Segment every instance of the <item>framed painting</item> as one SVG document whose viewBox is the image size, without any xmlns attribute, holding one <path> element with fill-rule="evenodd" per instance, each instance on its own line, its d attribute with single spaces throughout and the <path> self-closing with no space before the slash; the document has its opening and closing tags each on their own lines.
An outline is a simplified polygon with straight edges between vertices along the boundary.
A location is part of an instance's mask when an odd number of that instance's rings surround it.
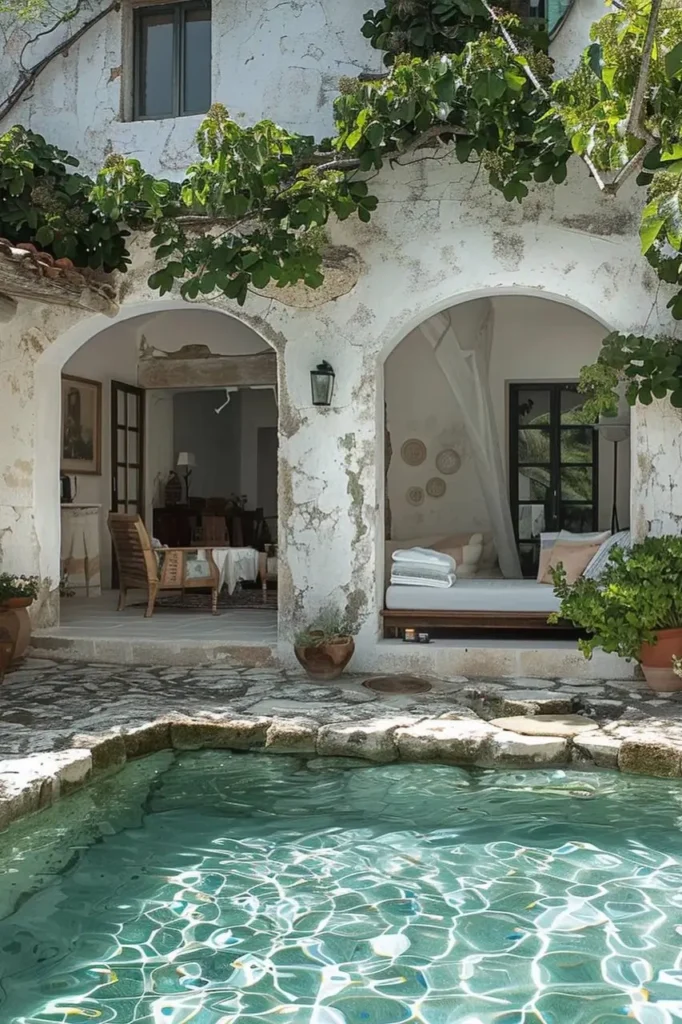
<svg viewBox="0 0 682 1024">
<path fill-rule="evenodd" d="M 62 435 L 61 470 L 63 473 L 101 475 L 101 418 L 102 386 L 100 382 L 66 375 L 62 375 Z"/>
</svg>

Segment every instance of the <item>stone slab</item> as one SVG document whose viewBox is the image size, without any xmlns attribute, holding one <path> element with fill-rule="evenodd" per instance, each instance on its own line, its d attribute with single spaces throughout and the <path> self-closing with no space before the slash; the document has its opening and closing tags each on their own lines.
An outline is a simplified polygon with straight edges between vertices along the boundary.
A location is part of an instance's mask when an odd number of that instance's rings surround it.
<svg viewBox="0 0 682 1024">
<path fill-rule="evenodd" d="M 575 760 L 589 761 L 598 767 L 614 769 L 618 767 L 618 758 L 622 740 L 604 734 L 600 729 L 582 733 L 575 738 L 573 743 L 574 749 L 573 753 L 578 755 Z"/>
<path fill-rule="evenodd" d="M 494 719 L 489 723 L 495 727 L 528 736 L 560 737 L 571 738 L 582 732 L 594 732 L 594 722 L 581 716 L 572 714 L 563 715 L 542 714 L 535 716 L 516 716 Z"/>
<path fill-rule="evenodd" d="M 216 721 L 186 721 L 170 723 L 170 742 L 174 749 L 183 750 L 195 750 L 204 748 L 246 750 L 264 746 L 271 720 L 264 717 L 242 718 L 227 718 Z"/>
<path fill-rule="evenodd" d="M 310 719 L 286 719 L 276 718 L 271 723 L 267 731 L 265 743 L 265 750 L 269 753 L 300 754 L 314 754 L 316 750 L 316 742 L 320 724 Z"/>
<path fill-rule="evenodd" d="M 319 756 L 341 756 L 360 757 L 386 764 L 397 759 L 398 751 L 394 736 L 398 728 L 411 724 L 412 719 L 401 716 L 387 716 L 368 721 L 325 725 L 320 728 L 317 738 L 316 748 Z"/>
<path fill-rule="evenodd" d="M 396 730 L 395 741 L 401 758 L 410 761 L 442 762 L 458 765 L 476 765 L 482 758 L 485 745 L 495 735 L 496 730 L 481 720 L 426 719 L 413 725 Z"/>
<path fill-rule="evenodd" d="M 516 732 L 499 730 L 484 747 L 483 754 L 478 763 L 485 766 L 516 767 L 556 765 L 567 764 L 569 759 L 567 738 L 530 735 L 522 735 Z"/>
</svg>

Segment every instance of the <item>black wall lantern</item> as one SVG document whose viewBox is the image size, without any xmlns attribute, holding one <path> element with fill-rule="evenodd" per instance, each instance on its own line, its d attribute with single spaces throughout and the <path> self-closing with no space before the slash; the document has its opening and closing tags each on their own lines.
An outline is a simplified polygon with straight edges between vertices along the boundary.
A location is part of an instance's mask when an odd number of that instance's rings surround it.
<svg viewBox="0 0 682 1024">
<path fill-rule="evenodd" d="M 322 361 L 315 369 L 310 371 L 311 380 L 312 400 L 314 406 L 330 406 L 334 389 L 335 375 L 333 368 L 327 361 Z"/>
</svg>

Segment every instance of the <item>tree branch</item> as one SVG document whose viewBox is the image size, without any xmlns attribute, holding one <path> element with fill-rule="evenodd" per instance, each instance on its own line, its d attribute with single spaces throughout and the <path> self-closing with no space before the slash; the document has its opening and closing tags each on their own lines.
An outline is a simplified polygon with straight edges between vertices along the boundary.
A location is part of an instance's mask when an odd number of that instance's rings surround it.
<svg viewBox="0 0 682 1024">
<path fill-rule="evenodd" d="M 0 105 L 0 121 L 8 115 L 24 94 L 33 84 L 44 69 L 60 54 L 65 52 L 76 42 L 92 27 L 114 10 L 118 10 L 120 6 L 120 0 L 114 0 L 108 6 L 86 21 L 70 36 L 64 41 L 55 47 L 44 57 L 21 75 L 19 80 L 7 97 Z"/>
<path fill-rule="evenodd" d="M 655 43 L 655 35 L 658 19 L 662 5 L 662 0 L 651 0 L 651 7 L 643 49 L 639 73 L 625 127 L 626 132 L 650 142 L 651 137 L 644 125 L 644 104 L 648 84 L 652 53 Z"/>
<path fill-rule="evenodd" d="M 483 5 L 487 11 L 491 19 L 495 24 L 499 30 L 508 47 L 515 56 L 523 56 L 518 48 L 511 35 L 493 9 L 486 0 L 482 0 Z M 530 67 L 525 58 L 521 66 L 524 73 L 534 88 L 546 99 L 550 98 L 548 92 L 542 85 Z"/>
</svg>

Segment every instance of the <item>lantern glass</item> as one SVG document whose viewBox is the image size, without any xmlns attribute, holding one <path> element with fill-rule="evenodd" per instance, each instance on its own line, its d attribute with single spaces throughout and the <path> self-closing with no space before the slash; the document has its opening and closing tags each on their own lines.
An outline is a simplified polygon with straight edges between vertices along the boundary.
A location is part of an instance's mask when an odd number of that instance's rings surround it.
<svg viewBox="0 0 682 1024">
<path fill-rule="evenodd" d="M 335 375 L 333 369 L 330 364 L 326 362 L 321 362 L 316 369 L 311 371 L 311 379 L 312 401 L 314 406 L 330 406 L 334 389 Z"/>
</svg>

